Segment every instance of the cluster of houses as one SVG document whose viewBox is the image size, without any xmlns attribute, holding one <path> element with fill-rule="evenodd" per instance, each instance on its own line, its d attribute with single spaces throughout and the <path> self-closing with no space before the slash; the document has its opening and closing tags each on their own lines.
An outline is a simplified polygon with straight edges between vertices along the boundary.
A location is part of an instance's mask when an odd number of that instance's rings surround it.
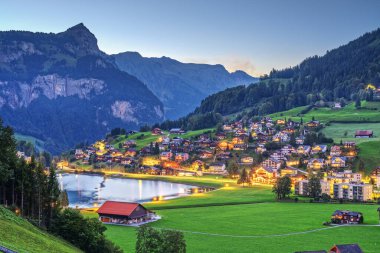
<svg viewBox="0 0 380 253">
<path fill-rule="evenodd" d="M 324 175 L 321 180 L 322 192 L 338 199 L 367 200 L 374 199 L 374 190 L 379 189 L 380 178 L 376 175 L 372 177 L 372 183 L 364 179 L 360 173 L 353 173 L 351 168 L 358 152 L 355 142 L 346 142 L 336 145 L 317 144 L 314 139 L 312 143 L 307 137 L 324 127 L 319 121 L 314 120 L 304 123 L 283 119 L 274 120 L 269 117 L 264 117 L 259 120 L 247 122 L 238 121 L 223 125 L 216 133 L 207 133 L 191 138 L 182 138 L 186 132 L 181 129 L 171 129 L 169 133 L 157 128 L 152 129 L 151 135 L 157 137 L 155 141 L 138 150 L 136 141 L 128 138 L 117 147 L 103 140 L 96 143 L 84 149 L 75 149 L 75 158 L 85 164 L 94 163 L 114 163 L 129 167 L 138 168 L 138 173 L 165 174 L 189 176 L 208 174 L 228 175 L 228 163 L 232 160 L 237 162 L 239 166 L 249 169 L 252 183 L 273 184 L 280 177 L 287 175 L 291 178 L 296 194 L 307 195 L 308 175 L 311 173 Z M 367 130 L 357 130 L 354 137 L 372 137 L 374 132 Z"/>
</svg>

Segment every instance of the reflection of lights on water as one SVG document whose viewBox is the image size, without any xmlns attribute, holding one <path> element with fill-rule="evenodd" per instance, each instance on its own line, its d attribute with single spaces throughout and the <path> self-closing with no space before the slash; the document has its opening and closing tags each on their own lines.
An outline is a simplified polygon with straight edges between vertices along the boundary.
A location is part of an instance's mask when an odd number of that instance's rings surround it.
<svg viewBox="0 0 380 253">
<path fill-rule="evenodd" d="M 142 180 L 139 180 L 138 183 L 139 197 L 140 201 L 142 198 Z"/>
<path fill-rule="evenodd" d="M 76 173 L 75 178 L 78 179 L 78 174 L 77 175 Z"/>
<path fill-rule="evenodd" d="M 179 187 L 179 193 L 181 194 L 185 193 L 185 189 L 181 187 L 180 189 Z"/>
</svg>

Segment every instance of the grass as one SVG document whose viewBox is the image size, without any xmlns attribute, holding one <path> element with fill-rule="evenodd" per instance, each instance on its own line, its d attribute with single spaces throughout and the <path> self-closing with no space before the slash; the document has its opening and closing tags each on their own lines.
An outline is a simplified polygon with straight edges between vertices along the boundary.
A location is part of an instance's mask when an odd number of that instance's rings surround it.
<svg viewBox="0 0 380 253">
<path fill-rule="evenodd" d="M 340 143 L 340 141 L 353 141 L 357 143 L 372 141 L 380 141 L 380 123 L 332 123 L 321 131 L 328 137 L 333 138 L 335 143 Z M 375 137 L 373 138 L 355 138 L 354 136 L 356 130 L 373 130 Z M 347 133 L 347 135 L 344 134 Z"/>
<path fill-rule="evenodd" d="M 165 229 L 175 229 L 184 231 L 188 252 L 291 252 L 303 250 L 309 250 L 328 249 L 335 244 L 359 243 L 364 252 L 380 252 L 380 245 L 378 238 L 380 227 L 342 227 L 302 234 L 279 236 L 270 236 L 275 235 L 302 232 L 323 228 L 322 222 L 329 220 L 331 214 L 337 209 L 346 209 L 364 212 L 365 224 L 378 224 L 377 206 L 369 205 L 356 205 L 292 203 L 264 203 L 258 204 L 227 206 L 165 210 L 156 211 L 163 219 L 152 224 L 153 227 Z M 133 252 L 136 238 L 135 228 L 107 225 L 106 236 L 119 245 L 127 252 Z M 190 233 L 192 232 L 200 232 L 205 234 Z M 249 236 L 258 236 L 257 238 Z"/>
<path fill-rule="evenodd" d="M 360 149 L 359 154 L 359 159 L 360 159 L 364 162 L 366 171 L 368 175 L 374 168 L 380 167 L 380 141 L 372 141 L 370 142 L 365 142 L 361 143 L 358 145 Z"/>
<path fill-rule="evenodd" d="M 152 142 L 156 142 L 159 137 L 160 136 L 154 135 L 152 135 L 151 132 L 139 132 L 134 134 L 133 134 L 126 137 L 124 135 L 117 138 L 111 143 L 115 148 L 118 148 L 120 143 L 121 144 L 127 140 L 134 140 L 136 141 L 137 149 L 140 149 L 148 145 Z M 163 133 L 171 138 L 178 136 L 182 138 L 187 139 L 193 137 L 198 136 L 206 132 L 209 132 L 214 130 L 214 128 L 208 128 L 210 129 L 205 129 L 193 131 L 189 131 L 184 134 L 180 135 L 170 134 L 167 131 Z"/>
<path fill-rule="evenodd" d="M 274 119 L 285 118 L 291 118 L 294 120 L 299 121 L 303 118 L 304 122 L 312 120 L 313 115 L 315 119 L 320 121 L 324 123 L 331 122 L 380 122 L 380 102 L 368 102 L 362 101 L 362 109 L 356 109 L 354 103 L 351 103 L 341 109 L 321 108 L 314 108 L 304 115 L 300 113 L 307 107 L 298 107 L 287 111 L 275 113 L 270 115 L 268 115 Z"/>
<path fill-rule="evenodd" d="M 0 206 L 0 245 L 21 253 L 24 252 L 34 252 L 38 253 L 43 252 L 47 252 L 51 253 L 56 252 L 65 252 L 69 253 L 78 252 L 82 252 L 70 244 L 43 231 L 34 226 L 25 220 L 16 216 L 10 211 Z"/>
<path fill-rule="evenodd" d="M 39 139 L 28 135 L 24 135 L 16 133 L 15 132 L 15 136 L 16 140 L 20 141 L 24 141 L 32 143 L 39 151 L 44 151 L 44 141 L 43 141 Z"/>
</svg>

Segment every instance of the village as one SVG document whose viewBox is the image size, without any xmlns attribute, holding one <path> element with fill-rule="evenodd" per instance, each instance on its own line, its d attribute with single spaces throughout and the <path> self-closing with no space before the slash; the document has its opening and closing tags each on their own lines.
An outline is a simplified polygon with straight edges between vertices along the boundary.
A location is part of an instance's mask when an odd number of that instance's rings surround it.
<svg viewBox="0 0 380 253">
<path fill-rule="evenodd" d="M 310 177 L 319 177 L 321 187 L 320 196 L 328 199 L 356 201 L 373 201 L 380 197 L 380 168 L 373 170 L 370 174 L 365 172 L 361 164 L 358 169 L 354 168 L 359 150 L 353 141 L 334 144 L 319 131 L 325 126 L 315 119 L 305 123 L 293 121 L 287 118 L 274 120 L 269 117 L 262 118 L 245 122 L 239 121 L 227 123 L 217 128 L 189 138 L 184 138 L 186 132 L 179 128 L 164 131 L 158 128 L 153 128 L 149 134 L 155 139 L 146 146 L 137 149 L 139 139 L 145 134 L 133 133 L 128 135 L 137 136 L 136 140 L 128 137 L 116 146 L 112 141 L 101 140 L 89 146 L 73 150 L 67 158 L 58 163 L 58 167 L 69 167 L 75 170 L 82 167 L 92 168 L 93 171 L 121 168 L 126 172 L 143 174 L 158 175 L 194 176 L 211 175 L 234 178 L 239 181 L 242 170 L 246 170 L 248 174 L 247 185 L 260 184 L 273 185 L 278 178 L 286 176 L 290 177 L 294 194 L 301 196 L 310 196 L 308 184 Z M 358 129 L 355 133 L 355 138 L 372 138 L 374 134 L 371 130 Z"/>
</svg>

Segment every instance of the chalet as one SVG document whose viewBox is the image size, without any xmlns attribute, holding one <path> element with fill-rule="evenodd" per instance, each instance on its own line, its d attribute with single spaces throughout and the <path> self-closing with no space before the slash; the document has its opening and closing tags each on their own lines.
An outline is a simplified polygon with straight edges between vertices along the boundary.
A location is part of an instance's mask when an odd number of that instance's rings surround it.
<svg viewBox="0 0 380 253">
<path fill-rule="evenodd" d="M 372 171 L 370 177 L 371 179 L 377 187 L 379 190 L 380 188 L 380 167 Z"/>
<path fill-rule="evenodd" d="M 77 160 L 82 159 L 85 157 L 85 154 L 82 149 L 76 149 L 75 152 L 75 157 Z"/>
<path fill-rule="evenodd" d="M 357 130 L 355 133 L 355 138 L 372 138 L 373 136 L 373 131 L 371 130 Z"/>
<path fill-rule="evenodd" d="M 282 176 L 288 176 L 292 178 L 302 178 L 306 177 L 307 173 L 307 172 L 300 169 L 288 166 L 283 169 L 281 169 L 280 174 Z"/>
<path fill-rule="evenodd" d="M 217 158 L 222 160 L 226 160 L 230 158 L 231 157 L 231 153 L 229 152 L 222 152 L 218 154 L 217 153 Z"/>
<path fill-rule="evenodd" d="M 282 161 L 286 161 L 287 159 L 285 155 L 281 152 L 275 152 L 271 154 L 270 157 L 271 158 L 275 159 L 276 160 Z"/>
<path fill-rule="evenodd" d="M 258 131 L 257 136 L 256 138 L 260 141 L 264 141 L 267 140 L 268 137 L 266 133 L 260 132 L 259 133 Z"/>
<path fill-rule="evenodd" d="M 305 138 L 302 134 L 302 136 L 296 137 L 296 144 L 299 145 L 303 145 L 304 143 Z"/>
<path fill-rule="evenodd" d="M 198 156 L 202 159 L 209 159 L 213 157 L 213 153 L 209 151 L 201 151 L 200 155 Z"/>
<path fill-rule="evenodd" d="M 254 157 L 245 157 L 241 158 L 241 163 L 246 164 L 253 164 L 254 159 L 252 158 Z"/>
<path fill-rule="evenodd" d="M 331 248 L 329 252 L 332 253 L 364 253 L 358 244 L 346 244 L 344 245 L 336 245 Z"/>
<path fill-rule="evenodd" d="M 237 137 L 235 137 L 232 139 L 232 143 L 235 144 L 244 144 L 245 142 L 245 138 L 241 136 Z"/>
<path fill-rule="evenodd" d="M 313 146 L 311 150 L 311 154 L 325 153 L 327 150 L 327 146 L 325 145 L 317 145 Z"/>
<path fill-rule="evenodd" d="M 256 169 L 255 169 L 252 174 L 252 178 L 253 182 L 260 183 L 268 184 L 272 184 L 276 181 L 277 175 L 277 170 L 270 167 L 260 167 Z"/>
<path fill-rule="evenodd" d="M 325 164 L 325 163 L 324 159 L 312 158 L 314 159 L 310 159 L 307 165 L 308 168 L 311 169 L 315 170 L 319 170 L 323 168 L 324 168 Z"/>
<path fill-rule="evenodd" d="M 128 140 L 123 143 L 123 148 L 131 148 L 136 147 L 136 141 L 134 140 Z"/>
<path fill-rule="evenodd" d="M 171 129 L 170 129 L 169 133 L 172 134 L 178 134 L 176 135 L 180 134 L 178 135 L 184 134 L 187 132 L 185 131 L 180 128 L 173 128 Z"/>
<path fill-rule="evenodd" d="M 216 133 L 215 136 L 217 140 L 222 140 L 226 138 L 226 134 L 224 133 Z"/>
<path fill-rule="evenodd" d="M 163 131 L 159 128 L 154 128 L 151 132 L 152 135 L 162 135 L 163 133 Z"/>
<path fill-rule="evenodd" d="M 333 105 L 333 109 L 341 109 L 342 108 L 341 103 L 334 103 Z"/>
<path fill-rule="evenodd" d="M 233 150 L 236 151 L 243 151 L 247 149 L 247 144 L 243 144 L 245 143 L 241 144 L 234 144 L 233 146 Z"/>
<path fill-rule="evenodd" d="M 306 125 L 307 127 L 312 128 L 319 127 L 320 126 L 320 122 L 315 120 L 313 120 L 306 123 Z"/>
<path fill-rule="evenodd" d="M 162 152 L 160 155 L 160 160 L 162 161 L 166 161 L 171 160 L 171 159 L 173 155 L 173 153 L 169 151 L 165 152 Z"/>
<path fill-rule="evenodd" d="M 175 157 L 175 161 L 179 162 L 183 162 L 188 160 L 189 158 L 189 154 L 187 153 L 176 153 Z"/>
<path fill-rule="evenodd" d="M 333 183 L 342 183 L 361 182 L 362 180 L 362 175 L 359 173 L 353 173 L 352 170 L 345 170 L 342 172 L 338 172 L 332 171 L 327 175 L 324 177 Z"/>
<path fill-rule="evenodd" d="M 302 155 L 308 155 L 310 153 L 311 147 L 307 145 L 302 145 L 298 147 L 297 150 L 297 154 Z"/>
<path fill-rule="evenodd" d="M 224 174 L 227 172 L 226 169 L 226 165 L 223 163 L 211 163 L 209 166 L 209 172 Z"/>
<path fill-rule="evenodd" d="M 330 155 L 333 156 L 340 156 L 342 153 L 341 147 L 336 145 L 335 145 L 331 147 L 330 151 Z"/>
<path fill-rule="evenodd" d="M 276 124 L 279 125 L 285 125 L 286 121 L 285 119 L 278 119 L 277 121 L 276 119 Z"/>
<path fill-rule="evenodd" d="M 331 218 L 331 222 L 335 224 L 359 224 L 363 223 L 364 219 L 363 214 L 360 212 L 355 212 L 347 210 L 337 210 L 332 214 Z M 353 251 L 342 251 L 345 252 L 349 252 L 351 253 Z M 338 251 L 332 251 L 335 252 L 340 252 Z"/>
<path fill-rule="evenodd" d="M 122 165 L 130 165 L 134 163 L 133 159 L 126 157 L 128 158 L 122 158 L 120 162 Z"/>
<path fill-rule="evenodd" d="M 355 149 L 356 147 L 356 143 L 354 142 L 344 142 L 343 144 L 344 148 L 349 149 Z"/>
<path fill-rule="evenodd" d="M 184 140 L 182 138 L 178 137 L 174 137 L 172 140 L 172 143 L 175 145 L 181 145 Z"/>
<path fill-rule="evenodd" d="M 291 154 L 296 152 L 295 148 L 290 145 L 285 145 L 285 146 L 281 148 L 281 153 L 286 156 L 292 155 Z"/>
<path fill-rule="evenodd" d="M 258 145 L 256 148 L 256 153 L 261 154 L 267 151 L 267 150 L 264 145 Z"/>
<path fill-rule="evenodd" d="M 335 183 L 333 187 L 333 194 L 335 199 L 344 199 L 353 200 L 366 201 L 371 200 L 374 198 L 372 196 L 373 188 L 372 184 L 357 183 L 351 182 L 353 183 Z"/>
<path fill-rule="evenodd" d="M 333 168 L 341 168 L 346 167 L 346 159 L 347 161 L 346 157 L 332 157 L 330 162 L 330 166 Z"/>
<path fill-rule="evenodd" d="M 233 126 L 231 125 L 223 125 L 223 131 L 229 132 L 233 130 Z"/>
<path fill-rule="evenodd" d="M 112 201 L 106 201 L 97 211 L 99 216 L 99 220 L 104 223 L 111 224 L 124 224 L 126 225 L 139 223 L 148 221 L 152 221 L 154 218 L 154 214 L 139 203 L 122 202 Z"/>
<path fill-rule="evenodd" d="M 235 135 L 238 136 L 248 136 L 249 135 L 246 131 L 242 129 L 239 129 L 235 131 Z"/>
<path fill-rule="evenodd" d="M 276 169 L 279 169 L 281 167 L 282 163 L 282 162 L 278 160 L 273 158 L 270 158 L 262 162 L 262 166 L 264 167 L 268 167 Z"/>
</svg>

